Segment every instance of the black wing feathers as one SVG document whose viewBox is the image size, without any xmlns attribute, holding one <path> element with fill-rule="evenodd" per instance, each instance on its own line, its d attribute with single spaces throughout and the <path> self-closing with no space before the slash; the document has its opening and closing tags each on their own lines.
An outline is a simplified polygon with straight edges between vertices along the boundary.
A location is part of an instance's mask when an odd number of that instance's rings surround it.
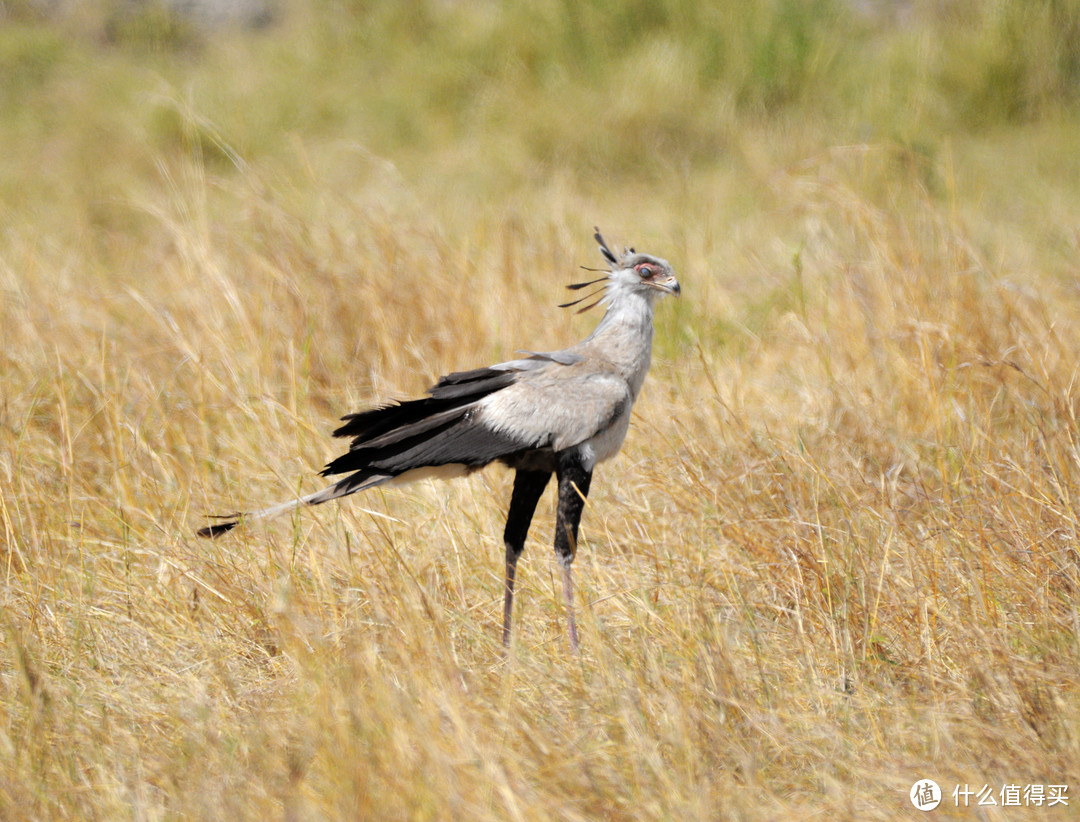
<svg viewBox="0 0 1080 822">
<path fill-rule="evenodd" d="M 427 419 L 434 414 L 469 404 L 514 382 L 515 372 L 482 368 L 464 372 L 458 372 L 444 377 L 431 389 L 427 398 L 391 404 L 363 412 L 347 415 L 341 419 L 347 423 L 333 432 L 334 437 L 352 437 L 356 439 L 353 447 L 399 428 Z"/>
<path fill-rule="evenodd" d="M 328 464 L 321 473 L 327 475 L 361 471 L 363 477 L 378 475 L 395 476 L 415 468 L 453 464 L 477 467 L 535 446 L 492 428 L 477 416 L 473 404 L 480 399 L 513 383 L 517 376 L 515 372 L 501 369 L 482 368 L 451 374 L 440 379 L 426 398 L 392 404 L 345 417 L 346 424 L 334 431 L 334 436 L 354 438 L 349 451 Z M 358 474 L 358 483 L 364 480 Z"/>
<path fill-rule="evenodd" d="M 517 377 L 516 372 L 486 368 L 463 372 L 459 372 L 443 377 L 429 393 L 432 400 L 449 400 L 463 398 L 473 401 L 503 388 L 513 383 Z"/>
</svg>

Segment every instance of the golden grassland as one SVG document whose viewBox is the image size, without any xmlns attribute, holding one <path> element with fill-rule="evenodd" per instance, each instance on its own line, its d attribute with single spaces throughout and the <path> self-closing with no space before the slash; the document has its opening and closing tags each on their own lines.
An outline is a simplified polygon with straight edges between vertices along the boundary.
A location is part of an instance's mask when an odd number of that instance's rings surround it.
<svg viewBox="0 0 1080 822">
<path fill-rule="evenodd" d="M 476 4 L 377 4 L 366 12 L 299 6 L 268 31 L 201 34 L 165 17 L 42 20 L 18 5 L 0 35 L 0 334 L 0 819 L 895 819 L 915 816 L 907 791 L 922 776 L 946 788 L 940 818 L 1066 819 L 1080 806 L 1080 569 L 1077 350 L 1080 343 L 1080 179 L 1075 102 L 1065 91 L 1080 58 L 1038 47 L 1061 20 L 1024 18 L 1014 3 L 985 18 L 964 3 L 902 21 L 864 19 L 853 36 L 832 4 L 767 2 L 723 21 L 694 18 L 683 4 L 638 5 L 635 18 L 538 2 L 527 14 Z M 424 390 L 439 374 L 574 342 L 597 321 L 555 309 L 579 264 L 595 265 L 594 223 L 612 240 L 668 257 L 681 275 L 684 299 L 659 304 L 653 367 L 622 455 L 597 469 L 576 560 L 583 654 L 569 654 L 552 551 L 551 491 L 541 505 L 520 571 L 514 648 L 500 654 L 503 519 L 511 477 L 498 467 L 465 480 L 375 492 L 210 542 L 193 536 L 207 513 L 240 510 L 319 488 L 315 471 L 337 452 L 328 435 L 339 414 Z M 960 785 L 1068 784 L 1070 807 L 955 808 L 949 791 Z M 1080 19 L 1070 3 L 1052 3 L 1066 22 Z"/>
</svg>

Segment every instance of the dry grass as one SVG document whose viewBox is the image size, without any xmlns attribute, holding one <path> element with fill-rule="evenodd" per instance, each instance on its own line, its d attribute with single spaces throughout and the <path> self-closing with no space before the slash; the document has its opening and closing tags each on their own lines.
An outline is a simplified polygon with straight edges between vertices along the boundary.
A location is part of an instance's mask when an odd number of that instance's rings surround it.
<svg viewBox="0 0 1080 822">
<path fill-rule="evenodd" d="M 952 785 L 1069 784 L 1072 809 L 1080 802 L 1080 738 L 1077 373 L 1076 160 L 1051 163 L 1074 130 L 1053 124 L 942 143 L 931 156 L 886 141 L 836 148 L 821 123 L 728 125 L 728 160 L 681 173 L 588 184 L 555 161 L 542 181 L 512 189 L 446 186 L 484 173 L 482 150 L 441 148 L 412 176 L 355 143 L 300 138 L 253 163 L 208 158 L 216 132 L 176 97 L 166 106 L 204 142 L 172 153 L 141 142 L 53 209 L 5 196 L 0 254 L 0 615 L 0 817 L 42 819 L 884 819 L 914 814 L 906 794 L 918 776 Z M 554 309 L 577 264 L 596 262 L 588 234 L 595 221 L 615 239 L 669 257 L 682 275 L 684 300 L 660 305 L 656 358 L 623 455 L 598 469 L 577 559 L 583 655 L 568 654 L 551 549 L 551 499 L 543 501 L 520 572 L 515 649 L 500 655 L 502 525 L 510 478 L 498 468 L 465 481 L 375 493 L 209 543 L 192 536 L 206 512 L 240 509 L 318 487 L 313 471 L 335 453 L 327 434 L 341 412 L 424 389 L 438 373 L 569 343 L 594 323 Z M 1067 818 L 1069 809 L 996 808 L 982 819 Z M 80 179 L 77 163 L 60 142 L 58 181 Z M 946 799 L 938 815 L 976 818 Z"/>
</svg>

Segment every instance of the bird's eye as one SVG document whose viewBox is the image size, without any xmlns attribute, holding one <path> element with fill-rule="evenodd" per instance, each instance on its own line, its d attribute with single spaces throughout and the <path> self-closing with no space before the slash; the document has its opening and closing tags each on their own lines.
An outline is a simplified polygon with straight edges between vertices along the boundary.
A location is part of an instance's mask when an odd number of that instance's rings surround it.
<svg viewBox="0 0 1080 822">
<path fill-rule="evenodd" d="M 639 274 L 642 278 L 648 278 L 653 276 L 655 272 L 651 266 L 645 265 L 644 264 L 637 266 L 637 270 Z"/>
</svg>

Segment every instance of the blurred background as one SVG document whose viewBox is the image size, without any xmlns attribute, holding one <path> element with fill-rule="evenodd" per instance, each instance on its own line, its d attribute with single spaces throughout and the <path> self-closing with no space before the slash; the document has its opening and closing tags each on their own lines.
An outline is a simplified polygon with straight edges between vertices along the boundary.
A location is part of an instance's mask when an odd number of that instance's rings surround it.
<svg viewBox="0 0 1080 822">
<path fill-rule="evenodd" d="M 253 169 L 284 187 L 316 174 L 320 188 L 354 192 L 392 177 L 428 208 L 453 214 L 466 205 L 509 216 L 545 197 L 579 197 L 594 208 L 616 202 L 657 233 L 700 228 L 768 206 L 768 176 L 842 146 L 889 146 L 895 162 L 912 166 L 932 195 L 1007 199 L 1008 192 L 1043 177 L 1062 186 L 1076 183 L 1076 153 L 1069 150 L 1080 89 L 1080 24 L 1076 4 L 1067 0 L 1038 3 L 896 0 L 767 0 L 726 4 L 660 2 L 530 3 L 527 7 L 485 2 L 310 3 L 279 0 L 139 2 L 8 0 L 0 8 L 4 203 L 27 217 L 45 210 L 64 214 L 63 225 L 107 234 L 138 229 L 139 217 L 125 206 L 139 186 L 160 186 L 163 170 L 196 155 L 208 173 L 230 179 Z"/>
<path fill-rule="evenodd" d="M 971 818 L 951 795 L 954 786 L 991 787 L 1007 820 L 1004 787 L 1065 784 L 1080 803 L 1080 552 L 1077 344 L 1080 333 L 1080 0 L 821 0 L 564 2 L 236 0 L 0 0 L 0 817 L 107 819 L 903 819 L 915 780 L 936 778 L 951 813 Z M 506 471 L 371 495 L 208 542 L 193 537 L 207 516 L 271 503 L 319 487 L 315 471 L 336 453 L 328 435 L 341 413 L 423 391 L 438 375 L 580 340 L 597 320 L 557 309 L 580 265 L 597 266 L 592 229 L 672 261 L 684 296 L 658 305 L 653 365 L 623 453 L 596 472 L 576 561 L 583 657 L 564 654 L 561 600 L 552 575 L 550 498 L 542 502 L 519 576 L 515 649 L 499 652 Z M 1067 818 L 1069 806 L 1042 804 L 1038 819 Z"/>
</svg>

